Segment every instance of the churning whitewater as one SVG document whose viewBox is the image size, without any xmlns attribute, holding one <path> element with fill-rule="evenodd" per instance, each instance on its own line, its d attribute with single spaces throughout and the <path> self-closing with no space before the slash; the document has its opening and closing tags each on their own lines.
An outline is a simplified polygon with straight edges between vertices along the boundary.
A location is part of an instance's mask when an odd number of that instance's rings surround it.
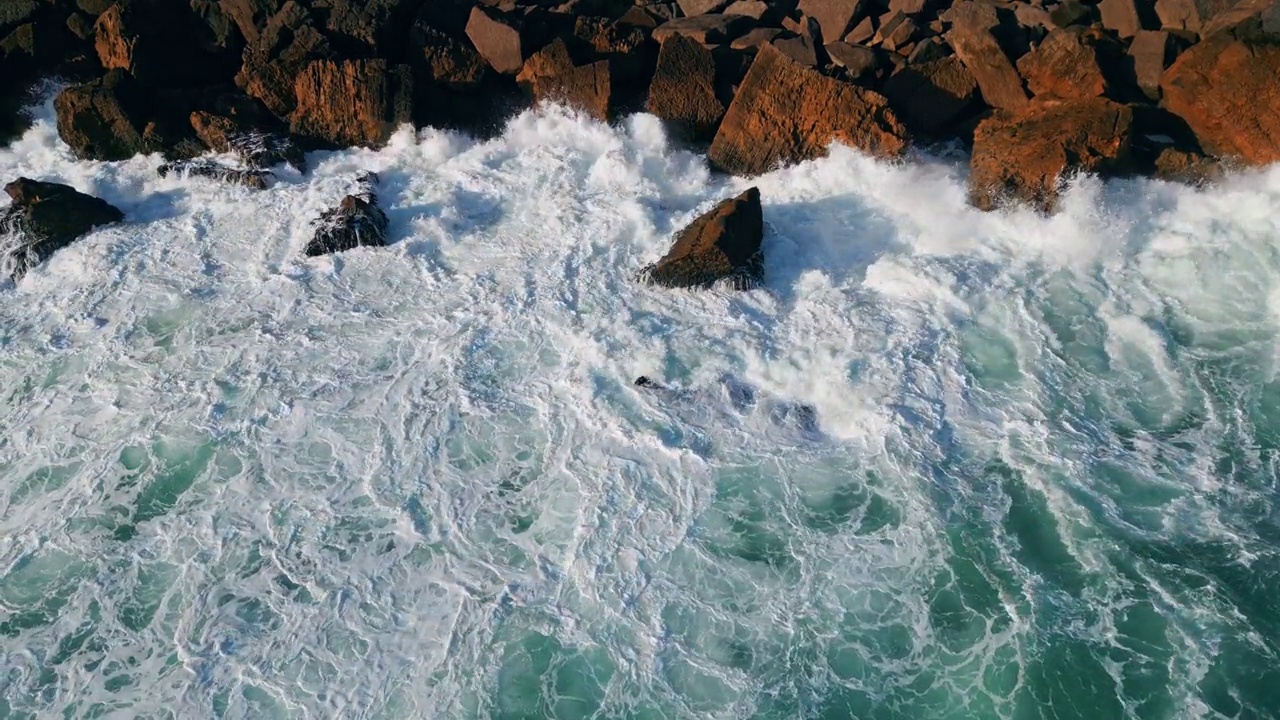
<svg viewBox="0 0 1280 720">
<path fill-rule="evenodd" d="M 1280 709 L 1280 169 L 1239 174 L 1206 191 L 1152 181 L 1077 181 L 1054 218 L 1023 210 L 984 214 L 966 206 L 963 161 L 940 156 L 884 164 L 837 146 L 828 158 L 760 177 L 766 223 L 764 288 L 742 293 L 669 291 L 636 283 L 636 272 L 665 253 L 673 231 L 749 182 L 712 176 L 701 158 L 668 142 L 657 119 L 641 114 L 610 128 L 553 108 L 519 115 L 492 141 L 404 128 L 387 149 L 312 155 L 309 174 L 286 171 L 267 192 L 157 174 L 158 156 L 117 163 L 77 162 L 59 141 L 47 104 L 33 128 L 0 155 L 0 174 L 66 182 L 124 209 L 128 223 L 97 230 L 0 292 L 0 717 L 941 719 L 1276 718 Z M 380 173 L 393 245 L 307 260 L 311 224 L 365 169 Z M 791 421 L 787 408 L 814 407 L 817 428 Z M 642 373 L 674 389 L 654 393 L 631 383 Z"/>
</svg>

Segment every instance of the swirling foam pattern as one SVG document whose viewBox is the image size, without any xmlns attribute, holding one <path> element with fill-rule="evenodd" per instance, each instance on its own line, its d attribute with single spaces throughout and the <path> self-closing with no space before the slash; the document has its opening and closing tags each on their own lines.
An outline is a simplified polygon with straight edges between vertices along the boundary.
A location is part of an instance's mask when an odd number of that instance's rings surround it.
<svg viewBox="0 0 1280 720">
<path fill-rule="evenodd" d="M 1149 181 L 1074 183 L 1061 214 L 979 213 L 965 206 L 962 163 L 934 156 L 888 165 L 837 147 L 828 158 L 759 178 L 765 201 L 767 287 L 746 293 L 668 291 L 635 284 L 635 272 L 664 253 L 672 231 L 747 182 L 713 177 L 698 157 L 669 144 L 654 118 L 639 115 L 608 128 L 555 109 L 520 115 L 492 142 L 404 129 L 387 149 L 312 156 L 314 170 L 259 193 L 196 179 L 156 177 L 157 157 L 118 163 L 75 162 L 57 138 L 46 104 L 32 130 L 0 155 L 1 174 L 68 181 L 125 209 L 131 222 L 94 232 L 0 294 L 0 717 L 985 719 L 1266 718 L 1280 717 L 1280 336 L 1280 170 L 1237 175 L 1208 192 Z M 306 261 L 307 225 L 365 168 L 381 174 L 394 245 Z M 815 406 L 821 433 L 806 432 L 780 417 L 789 402 Z M 739 404 L 717 379 L 726 373 L 755 388 L 759 403 Z M 649 394 L 630 385 L 644 373 L 686 392 Z"/>
</svg>

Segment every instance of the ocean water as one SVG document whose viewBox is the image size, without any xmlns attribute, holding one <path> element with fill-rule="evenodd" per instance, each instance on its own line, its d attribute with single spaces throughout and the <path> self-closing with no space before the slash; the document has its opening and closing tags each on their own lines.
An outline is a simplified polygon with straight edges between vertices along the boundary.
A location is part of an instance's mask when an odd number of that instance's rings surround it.
<svg viewBox="0 0 1280 720">
<path fill-rule="evenodd" d="M 760 178 L 766 224 L 766 285 L 747 293 L 670 291 L 636 284 L 635 273 L 664 253 L 675 229 L 749 182 L 716 176 L 645 115 L 604 126 L 554 108 L 521 114 L 490 142 L 433 130 L 400 132 L 386 150 L 323 153 L 264 193 L 197 179 L 156 177 L 159 158 L 79 163 L 57 139 L 47 103 L 33 128 L 0 154 L 0 181 L 23 175 L 71 183 L 124 209 L 128 223 L 96 231 L 0 292 L 0 717 L 139 718 L 1059 719 L 1280 718 L 1280 168 L 1236 174 L 1208 191 L 1151 181 L 1075 181 L 1059 214 L 980 213 L 965 206 L 963 159 L 924 155 L 892 165 L 847 150 Z M 302 256 L 311 220 L 339 200 L 360 170 L 378 171 L 394 244 L 310 261 Z M 633 388 L 639 374 L 663 380 L 671 393 Z M 815 408 L 816 428 L 798 420 L 797 404 Z"/>
</svg>

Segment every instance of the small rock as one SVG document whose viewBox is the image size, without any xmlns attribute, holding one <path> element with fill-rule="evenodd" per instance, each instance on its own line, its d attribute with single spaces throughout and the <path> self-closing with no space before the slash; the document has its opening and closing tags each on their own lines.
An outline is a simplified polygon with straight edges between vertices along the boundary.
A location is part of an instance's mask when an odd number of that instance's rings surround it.
<svg viewBox="0 0 1280 720">
<path fill-rule="evenodd" d="M 189 177 L 203 177 L 230 184 L 234 184 L 260 190 L 266 189 L 275 176 L 270 172 L 263 170 L 234 168 L 204 159 L 196 159 L 163 164 L 158 169 L 158 174 L 162 177 L 177 175 Z"/>
<path fill-rule="evenodd" d="M 11 206 L 0 211 L 0 230 L 8 233 L 9 237 L 0 269 L 4 277 L 18 281 L 33 267 L 95 228 L 124 220 L 123 213 L 105 201 L 79 192 L 67 185 L 21 178 L 5 186 L 5 191 L 12 200 Z"/>
<path fill-rule="evenodd" d="M 725 106 L 718 100 L 715 88 L 716 65 L 712 52 L 694 40 L 676 34 L 668 39 L 661 46 L 656 70 L 650 88 L 647 107 L 648 112 L 669 122 L 677 134 L 689 140 L 703 141 L 712 139 L 725 112 Z"/>
<path fill-rule="evenodd" d="M 357 191 L 343 198 L 338 207 L 324 212 L 316 222 L 317 228 L 313 238 L 306 247 L 305 254 L 310 257 L 340 252 L 363 246 L 377 247 L 386 245 L 386 236 L 389 220 L 378 204 L 376 189 L 379 179 L 375 173 L 364 173 L 357 178 Z"/>
<path fill-rule="evenodd" d="M 951 56 L 951 48 L 940 38 L 935 36 L 926 38 L 919 42 L 909 55 L 908 60 L 908 65 L 918 65 Z"/>
<path fill-rule="evenodd" d="M 761 247 L 763 236 L 763 218 L 759 189 L 751 188 L 737 197 L 726 200 L 695 220 L 677 235 L 670 251 L 658 262 L 641 271 L 641 280 L 666 287 L 681 288 L 708 288 L 721 281 L 728 281 L 737 289 L 748 289 L 763 281 L 763 260 Z"/>
<path fill-rule="evenodd" d="M 918 27 L 909 17 L 898 10 L 891 17 L 883 21 L 877 34 L 877 42 L 890 52 L 895 52 L 902 48 L 912 41 L 918 31 Z"/>
<path fill-rule="evenodd" d="M 1051 212 L 1056 205 L 1061 180 L 1070 172 L 1096 173 L 1105 176 L 1123 175 L 1132 171 L 1133 112 L 1127 107 L 1102 97 L 1062 101 L 1035 100 L 1018 113 L 1000 112 L 982 121 L 976 128 L 971 158 L 970 199 L 979 209 L 992 210 L 1010 199 L 1026 202 L 1045 212 Z"/>
<path fill-rule="evenodd" d="M 678 5 L 685 16 L 690 17 L 699 16 L 719 11 L 731 2 L 731 0 L 677 0 Z"/>
<path fill-rule="evenodd" d="M 1065 28 L 1079 24 L 1085 24 L 1092 14 L 1090 7 L 1077 0 L 1064 0 L 1049 10 L 1050 17 L 1054 24 L 1061 28 Z"/>
<path fill-rule="evenodd" d="M 854 81 L 871 76 L 881 67 L 880 55 L 872 48 L 862 45 L 853 45 L 842 42 L 828 44 L 825 49 L 835 65 L 844 68 L 849 79 Z"/>
<path fill-rule="evenodd" d="M 888 9 L 892 12 L 900 12 L 906 15 L 915 16 L 923 14 L 932 9 L 932 4 L 931 0 L 890 0 Z"/>
<path fill-rule="evenodd" d="M 768 3 L 761 0 L 738 0 L 725 8 L 722 14 L 729 15 L 741 15 L 749 17 L 759 22 L 771 9 Z"/>
<path fill-rule="evenodd" d="M 872 40 L 876 32 L 876 28 L 875 21 L 870 17 L 866 17 L 859 23 L 843 38 L 843 42 L 852 45 L 857 45 L 866 43 Z"/>
<path fill-rule="evenodd" d="M 1119 37 L 1123 39 L 1131 38 L 1143 29 L 1138 9 L 1134 0 L 1102 0 L 1098 5 L 1103 27 L 1116 32 Z"/>
<path fill-rule="evenodd" d="M 771 46 L 761 49 L 731 104 L 708 153 L 708 159 L 714 166 L 735 174 L 754 175 L 764 173 L 783 163 L 799 162 L 821 156 L 833 141 L 839 141 L 873 155 L 887 157 L 898 156 L 906 147 L 906 132 L 882 95 L 823 75 L 796 62 Z"/>
</svg>

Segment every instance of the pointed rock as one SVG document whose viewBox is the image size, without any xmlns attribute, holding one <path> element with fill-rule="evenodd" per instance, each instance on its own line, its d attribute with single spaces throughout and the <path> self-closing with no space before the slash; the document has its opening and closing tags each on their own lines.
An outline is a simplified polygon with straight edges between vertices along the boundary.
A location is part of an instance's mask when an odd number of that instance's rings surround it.
<svg viewBox="0 0 1280 720">
<path fill-rule="evenodd" d="M 758 55 L 727 112 L 708 154 L 713 165 L 734 174 L 759 175 L 781 164 L 797 162 L 821 156 L 832 142 L 838 141 L 873 155 L 891 157 L 900 154 L 906 147 L 906 131 L 880 94 L 827 77 L 794 61 L 770 46 L 764 46 Z"/>
<path fill-rule="evenodd" d="M 375 173 L 362 173 L 358 178 L 355 192 L 345 197 L 336 208 L 324 212 L 316 222 L 316 232 L 304 251 L 308 257 L 340 252 L 363 246 L 379 247 L 386 245 L 386 232 L 390 222 L 379 206 L 376 188 L 380 181 Z"/>
<path fill-rule="evenodd" d="M 953 26 L 946 36 L 956 55 L 969 70 L 979 85 L 984 100 L 992 107 L 1011 110 L 1017 110 L 1025 106 L 1028 99 L 1021 77 L 992 32 L 999 22 L 994 7 L 967 0 L 952 7 Z"/>
<path fill-rule="evenodd" d="M 517 82 L 529 92 L 536 102 L 560 102 L 580 110 L 601 121 L 607 121 L 610 115 L 611 101 L 611 83 L 609 62 L 604 60 L 581 66 L 575 66 L 562 39 L 558 39 L 550 45 L 531 56 L 517 77 Z"/>
<path fill-rule="evenodd" d="M 726 200 L 695 220 L 677 235 L 670 251 L 658 262 L 643 269 L 640 278 L 651 283 L 672 288 L 708 288 L 721 281 L 729 281 L 736 289 L 747 289 L 763 281 L 763 261 L 761 247 L 763 236 L 763 218 L 759 189 L 751 188 L 735 198 Z"/>
</svg>

